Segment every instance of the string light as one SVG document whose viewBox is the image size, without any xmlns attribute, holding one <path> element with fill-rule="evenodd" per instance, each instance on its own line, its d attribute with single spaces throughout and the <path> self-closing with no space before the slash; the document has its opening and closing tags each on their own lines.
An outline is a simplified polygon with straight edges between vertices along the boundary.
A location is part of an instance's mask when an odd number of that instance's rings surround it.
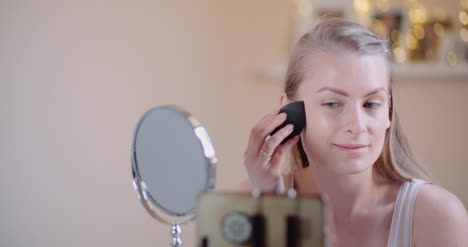
<svg viewBox="0 0 468 247">
<path fill-rule="evenodd" d="M 460 21 L 463 25 L 468 25 L 468 14 L 463 11 L 461 11 L 458 16 Z"/>
<path fill-rule="evenodd" d="M 430 57 L 430 51 L 424 51 L 424 54 L 419 54 L 419 46 L 428 42 L 433 42 L 430 40 L 425 40 L 427 36 L 434 32 L 437 38 L 442 38 L 446 33 L 447 23 L 449 23 L 447 11 L 443 8 L 439 7 L 435 7 L 428 9 L 418 0 L 404 0 L 406 6 L 408 10 L 407 15 L 410 27 L 408 32 L 403 33 L 397 29 L 389 30 L 390 26 L 378 17 L 373 16 L 372 13 L 387 13 L 393 5 L 391 0 L 354 0 L 353 5 L 355 11 L 359 22 L 364 25 L 371 26 L 374 32 L 385 35 L 389 35 L 390 45 L 395 61 L 401 63 L 407 60 L 418 59 L 421 55 L 425 59 Z M 468 0 L 459 0 L 463 8 L 458 14 L 458 18 L 462 24 L 459 34 L 461 38 L 464 42 L 468 42 Z M 455 66 L 458 61 L 455 53 L 452 51 L 447 54 L 446 60 L 451 66 Z"/>
<path fill-rule="evenodd" d="M 462 6 L 465 10 L 468 10 L 468 0 L 462 0 L 460 1 Z"/>
<path fill-rule="evenodd" d="M 423 39 L 425 36 L 425 32 L 423 26 L 420 24 L 415 24 L 412 29 L 414 34 L 417 39 Z"/>
<path fill-rule="evenodd" d="M 467 27 L 468 23 L 468 14 L 466 13 L 466 9 L 468 9 L 468 0 L 461 0 L 461 4 L 465 11 L 460 11 L 458 16 L 460 23 L 461 21 L 462 26 L 460 29 L 460 35 L 461 39 L 465 42 L 468 42 L 468 31 Z"/>
<path fill-rule="evenodd" d="M 416 7 L 418 8 L 414 8 L 410 9 L 409 13 L 409 17 L 412 23 L 425 23 L 427 20 L 427 12 L 425 8 L 423 7 Z"/>
<path fill-rule="evenodd" d="M 415 38 L 411 33 L 407 35 L 406 40 L 407 47 L 411 50 L 416 50 L 418 45 L 418 42 L 416 38 Z"/>
<path fill-rule="evenodd" d="M 444 35 L 445 31 L 445 30 L 444 26 L 439 23 L 435 23 L 434 26 L 434 30 L 437 36 L 438 35 L 440 37 L 442 37 Z"/>
<path fill-rule="evenodd" d="M 357 13 L 362 14 L 367 14 L 370 10 L 371 5 L 369 0 L 355 0 L 354 3 L 354 8 Z"/>
<path fill-rule="evenodd" d="M 362 24 L 366 26 L 368 26 L 372 23 L 371 18 L 369 13 L 371 9 L 371 0 L 354 0 L 353 5 L 354 9 L 357 14 L 357 21 Z"/>
<path fill-rule="evenodd" d="M 400 47 L 398 47 L 393 50 L 393 54 L 395 58 L 396 61 L 400 63 L 401 63 L 405 61 L 407 56 L 406 57 L 406 53 L 404 49 Z"/>
</svg>

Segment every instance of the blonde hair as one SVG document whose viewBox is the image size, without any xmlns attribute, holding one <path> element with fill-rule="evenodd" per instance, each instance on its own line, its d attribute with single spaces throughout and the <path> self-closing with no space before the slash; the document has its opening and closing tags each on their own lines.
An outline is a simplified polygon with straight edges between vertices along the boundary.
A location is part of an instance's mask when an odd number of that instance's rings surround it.
<svg viewBox="0 0 468 247">
<path fill-rule="evenodd" d="M 387 48 L 387 42 L 367 29 L 356 23 L 336 18 L 324 18 L 310 31 L 302 36 L 298 42 L 291 56 L 287 70 L 284 91 L 289 99 L 294 99 L 300 84 L 304 79 L 306 70 L 305 63 L 306 58 L 315 52 L 349 52 L 359 55 L 381 55 L 388 59 L 392 57 Z M 391 77 L 389 74 L 389 93 L 390 97 L 389 112 L 389 117 L 391 121 L 390 128 L 386 131 L 384 144 L 382 152 L 374 164 L 373 168 L 374 172 L 391 182 L 402 182 L 413 178 L 417 178 L 431 181 L 432 177 L 421 165 L 415 157 L 404 134 L 398 118 L 393 102 Z M 300 168 L 308 166 L 309 162 L 305 153 L 301 142 L 298 142 L 292 154 L 290 171 Z"/>
</svg>

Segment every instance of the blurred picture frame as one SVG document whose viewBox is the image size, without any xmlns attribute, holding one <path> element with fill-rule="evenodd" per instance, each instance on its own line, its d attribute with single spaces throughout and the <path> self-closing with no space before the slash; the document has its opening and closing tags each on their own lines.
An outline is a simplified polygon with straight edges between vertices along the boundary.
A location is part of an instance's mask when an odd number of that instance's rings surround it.
<svg viewBox="0 0 468 247">
<path fill-rule="evenodd" d="M 411 15 L 411 9 L 399 5 L 399 7 L 389 8 L 385 11 L 373 11 L 370 16 L 371 21 L 369 26 L 371 30 L 377 33 L 388 41 L 389 48 L 392 55 L 394 74 L 397 78 L 404 79 L 464 79 L 468 78 L 468 44 L 460 40 L 458 33 L 453 24 L 455 20 L 449 16 L 445 18 L 439 18 L 435 16 L 426 15 L 422 22 Z"/>
<path fill-rule="evenodd" d="M 293 40 L 290 44 L 294 44 L 302 34 L 309 30 L 322 17 L 339 17 L 356 21 L 366 26 L 386 39 L 388 42 L 396 78 L 409 79 L 468 79 L 468 50 L 467 43 L 461 42 L 458 31 L 454 25 L 457 21 L 455 17 L 446 15 L 442 18 L 430 11 L 425 13 L 422 21 L 418 15 L 415 20 L 415 12 L 420 13 L 406 3 L 389 1 L 382 5 L 376 5 L 367 12 L 358 12 L 353 1 L 346 2 L 307 0 L 301 2 L 301 11 L 296 12 Z M 430 10 L 435 6 L 425 5 L 426 10 Z"/>
</svg>

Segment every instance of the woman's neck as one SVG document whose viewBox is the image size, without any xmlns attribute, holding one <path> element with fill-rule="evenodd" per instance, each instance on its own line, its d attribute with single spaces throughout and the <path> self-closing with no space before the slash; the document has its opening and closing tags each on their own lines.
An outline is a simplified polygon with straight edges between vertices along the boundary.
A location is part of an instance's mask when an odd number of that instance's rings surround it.
<svg viewBox="0 0 468 247">
<path fill-rule="evenodd" d="M 296 185 L 299 193 L 306 194 L 314 194 L 321 193 L 326 195 L 329 208 L 335 219 L 347 220 L 351 219 L 355 216 L 367 211 L 369 209 L 377 207 L 386 203 L 390 186 L 372 172 L 372 168 L 358 174 L 346 175 L 337 174 L 323 169 L 321 170 L 311 166 L 300 170 L 296 174 Z"/>
</svg>

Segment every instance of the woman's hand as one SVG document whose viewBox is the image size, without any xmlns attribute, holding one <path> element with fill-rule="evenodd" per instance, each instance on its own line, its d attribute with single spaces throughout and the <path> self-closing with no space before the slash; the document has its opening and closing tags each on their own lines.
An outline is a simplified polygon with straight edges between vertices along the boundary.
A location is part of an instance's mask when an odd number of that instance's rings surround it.
<svg viewBox="0 0 468 247">
<path fill-rule="evenodd" d="M 289 124 L 277 132 L 273 136 L 269 136 L 271 132 L 286 120 L 286 113 L 277 114 L 278 110 L 265 116 L 252 128 L 247 148 L 244 153 L 244 163 L 252 188 L 250 189 L 259 189 L 263 191 L 271 191 L 277 186 L 283 186 L 283 180 L 281 174 L 282 168 L 290 151 L 299 139 L 299 136 L 294 137 L 283 144 L 280 143 L 293 131 L 293 125 Z"/>
</svg>

